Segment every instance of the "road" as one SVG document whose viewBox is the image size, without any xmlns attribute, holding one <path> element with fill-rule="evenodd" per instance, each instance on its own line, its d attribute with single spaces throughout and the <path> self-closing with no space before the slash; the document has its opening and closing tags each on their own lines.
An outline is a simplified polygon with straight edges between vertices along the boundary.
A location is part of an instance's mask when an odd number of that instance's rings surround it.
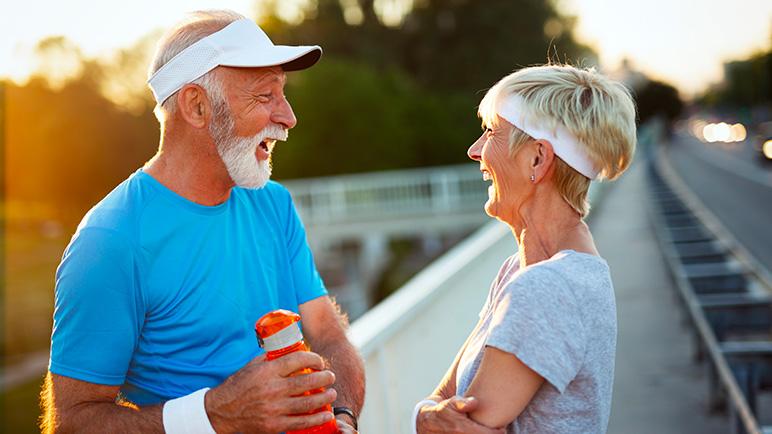
<svg viewBox="0 0 772 434">
<path fill-rule="evenodd" d="M 639 160 L 632 168 L 610 187 L 603 200 L 590 216 L 589 224 L 599 250 L 608 262 L 612 275 L 617 302 L 618 330 L 615 375 L 611 415 L 608 430 L 608 434 L 717 434 L 729 432 L 729 419 L 722 415 L 709 414 L 707 410 L 707 370 L 692 362 L 693 336 L 690 330 L 683 326 L 683 312 L 676 301 L 677 291 L 656 239 L 647 210 L 649 206 L 645 165 Z"/>
<path fill-rule="evenodd" d="M 768 269 L 772 269 L 772 165 L 761 165 L 752 151 L 750 142 L 737 143 L 732 145 L 705 144 L 686 134 L 676 135 L 669 147 L 670 164 L 689 187 L 716 216 L 721 222 L 756 259 Z"/>
</svg>

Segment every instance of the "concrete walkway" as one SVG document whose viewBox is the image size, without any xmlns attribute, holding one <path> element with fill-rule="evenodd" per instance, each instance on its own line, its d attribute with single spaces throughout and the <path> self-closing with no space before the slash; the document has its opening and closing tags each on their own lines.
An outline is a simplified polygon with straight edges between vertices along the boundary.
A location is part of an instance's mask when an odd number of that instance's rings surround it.
<svg viewBox="0 0 772 434">
<path fill-rule="evenodd" d="M 643 160 L 612 186 L 589 222 L 600 252 L 607 260 L 611 269 L 616 291 L 619 322 L 614 393 L 609 434 L 681 434 L 696 433 L 705 434 L 729 432 L 728 417 L 707 414 L 706 405 L 708 387 L 704 368 L 692 362 L 693 341 L 682 314 L 677 307 L 676 291 L 649 220 L 646 170 Z"/>
</svg>

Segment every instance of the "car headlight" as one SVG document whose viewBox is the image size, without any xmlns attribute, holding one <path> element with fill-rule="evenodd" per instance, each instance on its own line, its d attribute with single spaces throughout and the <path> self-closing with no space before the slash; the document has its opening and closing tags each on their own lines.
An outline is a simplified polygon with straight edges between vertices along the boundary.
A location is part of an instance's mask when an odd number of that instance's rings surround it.
<svg viewBox="0 0 772 434">
<path fill-rule="evenodd" d="M 762 149 L 763 155 L 768 159 L 772 159 L 772 139 L 769 139 L 763 144 Z"/>
</svg>

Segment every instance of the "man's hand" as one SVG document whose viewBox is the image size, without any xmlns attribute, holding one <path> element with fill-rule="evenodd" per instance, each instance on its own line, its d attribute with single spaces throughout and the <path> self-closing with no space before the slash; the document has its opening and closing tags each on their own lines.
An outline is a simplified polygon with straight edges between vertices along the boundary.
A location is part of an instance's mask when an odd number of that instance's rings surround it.
<svg viewBox="0 0 772 434">
<path fill-rule="evenodd" d="M 295 352 L 272 361 L 266 361 L 264 356 L 257 357 L 240 370 L 228 378 L 219 386 L 206 393 L 205 404 L 208 416 L 213 427 L 218 433 L 239 432 L 278 433 L 284 431 L 301 429 L 319 425 L 334 418 L 332 412 L 323 412 L 307 415 L 299 415 L 319 408 L 334 401 L 337 395 L 334 389 L 328 388 L 335 382 L 335 376 L 331 371 L 325 370 L 322 358 L 315 353 L 307 352 Z M 320 371 L 305 375 L 289 376 L 303 368 L 310 368 Z M 297 396 L 306 391 L 326 387 L 325 392 L 307 396 Z"/>
<path fill-rule="evenodd" d="M 478 405 L 478 401 L 471 397 L 466 398 L 455 396 L 440 402 L 438 405 L 423 407 L 420 411 L 417 418 L 417 432 L 420 434 L 502 434 L 506 431 L 502 428 L 494 429 L 479 424 L 473 421 L 468 417 L 468 413 L 475 410 Z"/>
<path fill-rule="evenodd" d="M 358 434 L 358 431 L 354 429 L 352 425 L 351 425 L 344 419 L 342 415 L 340 415 L 336 420 L 337 425 L 339 434 Z"/>
</svg>

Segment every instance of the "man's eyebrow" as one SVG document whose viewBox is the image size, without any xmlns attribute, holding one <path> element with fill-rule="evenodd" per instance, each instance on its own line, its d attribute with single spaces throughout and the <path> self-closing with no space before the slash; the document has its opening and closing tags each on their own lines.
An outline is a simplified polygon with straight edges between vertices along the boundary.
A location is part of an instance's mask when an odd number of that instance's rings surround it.
<svg viewBox="0 0 772 434">
<path fill-rule="evenodd" d="M 271 73 L 267 73 L 257 78 L 251 83 L 250 83 L 249 87 L 254 88 L 266 84 L 272 84 L 278 82 L 282 85 L 286 83 L 286 74 Z"/>
</svg>

